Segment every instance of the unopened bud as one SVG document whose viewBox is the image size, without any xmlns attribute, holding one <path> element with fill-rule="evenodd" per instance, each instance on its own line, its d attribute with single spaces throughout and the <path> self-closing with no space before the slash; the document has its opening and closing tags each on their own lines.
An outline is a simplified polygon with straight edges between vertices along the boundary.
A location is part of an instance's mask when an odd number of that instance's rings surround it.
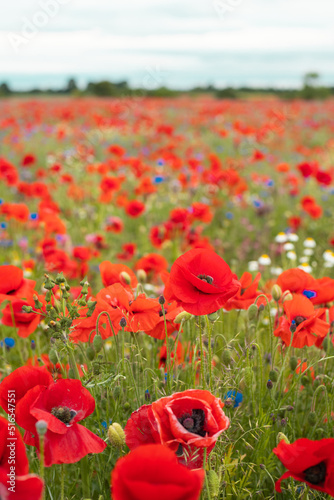
<svg viewBox="0 0 334 500">
<path fill-rule="evenodd" d="M 117 423 L 113 423 L 110 427 L 109 425 L 108 433 L 108 437 L 111 444 L 113 446 L 120 449 L 124 446 L 125 442 L 125 435 L 124 431 L 121 426 Z"/>
<path fill-rule="evenodd" d="M 88 359 L 91 361 L 93 361 L 95 357 L 95 353 L 96 355 L 94 348 L 90 346 L 88 346 L 86 350 L 86 354 Z"/>
<path fill-rule="evenodd" d="M 290 444 L 290 441 L 289 440 L 284 433 L 280 432 L 279 432 L 277 436 L 277 443 L 278 445 L 280 441 L 283 440 L 288 444 Z"/>
<path fill-rule="evenodd" d="M 94 349 L 96 352 L 100 352 L 103 346 L 103 341 L 101 336 L 96 334 L 93 340 L 93 345 Z"/>
<path fill-rule="evenodd" d="M 185 322 L 192 318 L 193 316 L 193 315 L 185 311 L 182 311 L 175 317 L 174 322 L 176 324 L 180 324 L 182 321 Z"/>
<path fill-rule="evenodd" d="M 210 494 L 210 498 L 214 498 L 218 497 L 220 484 L 219 478 L 217 474 L 214 470 L 207 470 L 206 473 L 208 483 L 208 487 Z"/>
<path fill-rule="evenodd" d="M 127 272 L 123 271 L 120 274 L 120 278 L 121 282 L 126 283 L 124 284 L 130 285 L 131 283 L 131 278 L 129 274 Z"/>
<path fill-rule="evenodd" d="M 269 390 L 271 390 L 273 386 L 273 382 L 270 380 L 269 379 L 266 385 Z"/>
<path fill-rule="evenodd" d="M 226 365 L 230 365 L 232 361 L 232 358 L 231 353 L 229 349 L 224 349 L 223 353 L 222 354 L 222 359 L 224 364 Z"/>
<path fill-rule="evenodd" d="M 269 377 L 272 382 L 277 382 L 278 378 L 278 374 L 277 371 L 273 370 L 271 370 L 269 374 Z"/>
<path fill-rule="evenodd" d="M 160 305 L 164 305 L 166 301 L 163 295 L 161 295 L 158 300 Z"/>
<path fill-rule="evenodd" d="M 207 315 L 208 319 L 210 320 L 208 321 L 215 322 L 220 316 L 220 312 L 219 310 Z"/>
<path fill-rule="evenodd" d="M 124 318 L 126 317 L 122 317 L 119 323 L 119 324 L 122 329 L 126 327 L 127 323 L 126 319 Z"/>
<path fill-rule="evenodd" d="M 298 361 L 296 357 L 291 357 L 289 361 L 291 371 L 295 371 L 298 365 Z"/>
<path fill-rule="evenodd" d="M 145 271 L 143 269 L 139 269 L 137 272 L 137 278 L 139 282 L 143 284 L 146 283 L 147 279 L 147 275 Z"/>
<path fill-rule="evenodd" d="M 258 313 L 258 309 L 256 305 L 255 304 L 251 304 L 248 309 L 248 315 L 249 321 L 253 322 L 254 321 L 257 319 Z"/>
<path fill-rule="evenodd" d="M 277 284 L 275 284 L 272 289 L 271 293 L 274 300 L 277 302 L 281 299 L 282 295 L 282 291 L 281 287 Z"/>
<path fill-rule="evenodd" d="M 293 296 L 291 292 L 290 291 L 286 291 L 282 296 L 282 301 L 283 303 L 287 301 L 293 300 Z"/>
</svg>

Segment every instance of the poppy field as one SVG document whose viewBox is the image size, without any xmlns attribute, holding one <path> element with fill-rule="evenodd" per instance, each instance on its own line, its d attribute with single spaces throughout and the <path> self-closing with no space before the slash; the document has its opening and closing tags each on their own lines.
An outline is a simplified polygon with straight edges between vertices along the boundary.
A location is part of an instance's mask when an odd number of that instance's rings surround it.
<svg viewBox="0 0 334 500">
<path fill-rule="evenodd" d="M 183 96 L 175 99 L 135 97 L 119 99 L 72 98 L 0 100 L 0 380 L 0 498 L 4 500 L 112 499 L 117 500 L 334 499 L 334 101 L 285 101 L 267 97 L 233 100 Z"/>
</svg>

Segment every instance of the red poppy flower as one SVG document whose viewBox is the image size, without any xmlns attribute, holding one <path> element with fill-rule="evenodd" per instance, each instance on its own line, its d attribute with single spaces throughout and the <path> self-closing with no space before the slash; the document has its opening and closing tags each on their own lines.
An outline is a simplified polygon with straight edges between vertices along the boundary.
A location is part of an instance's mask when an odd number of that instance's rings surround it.
<svg viewBox="0 0 334 500">
<path fill-rule="evenodd" d="M 22 310 L 23 306 L 30 306 L 34 308 L 34 301 L 27 301 L 19 299 L 6 305 L 3 311 L 3 315 L 1 321 L 3 325 L 15 327 L 18 329 L 17 332 L 20 337 L 25 338 L 32 334 L 38 326 L 41 320 L 42 316 L 33 312 L 27 313 Z M 40 301 L 44 298 L 39 297 Z"/>
<path fill-rule="evenodd" d="M 326 493 L 334 497 L 334 438 L 322 439 L 318 441 L 314 441 L 304 438 L 296 439 L 295 443 L 287 444 L 283 439 L 273 451 L 282 463 L 288 469 L 276 483 L 275 488 L 277 492 L 281 492 L 281 481 L 289 477 L 291 477 L 298 481 L 304 482 L 312 489 Z"/>
<path fill-rule="evenodd" d="M 7 500 L 38 500 L 41 498 L 43 489 L 43 481 L 36 474 L 29 474 L 29 466 L 25 448 L 20 432 L 2 416 L 0 416 L 0 497 Z"/>
<path fill-rule="evenodd" d="M 125 261 L 131 260 L 134 256 L 137 250 L 137 247 L 135 243 L 126 243 L 122 245 L 122 252 L 118 253 L 117 256 L 118 259 Z"/>
<path fill-rule="evenodd" d="M 165 298 L 169 301 L 175 300 L 188 312 L 195 315 L 203 315 L 213 313 L 225 305 L 227 301 L 237 293 L 241 285 L 225 261 L 213 251 L 206 249 L 192 249 L 184 254 L 175 261 L 171 269 L 170 276 L 164 292 Z"/>
<path fill-rule="evenodd" d="M 25 279 L 23 275 L 23 271 L 19 268 L 15 266 L 9 265 L 0 265 L 0 302 L 4 300 L 14 301 L 20 298 L 31 298 L 34 292 L 33 292 L 36 282 L 32 280 Z"/>
<path fill-rule="evenodd" d="M 160 399 L 150 405 L 144 405 L 132 414 L 125 427 L 126 443 L 131 450 L 143 444 L 156 443 L 164 444 L 176 453 L 180 461 L 186 462 L 189 468 L 198 468 L 203 466 L 203 451 L 206 447 L 208 455 L 212 450 L 219 436 L 229 425 L 229 421 L 222 409 L 224 405 L 219 398 L 212 395 L 209 391 L 201 390 L 186 390 Z"/>
<path fill-rule="evenodd" d="M 26 431 L 24 438 L 25 443 L 34 446 L 39 450 L 39 441 L 35 426 L 37 420 L 43 420 L 47 422 L 48 428 L 45 438 L 45 465 L 50 466 L 54 464 L 73 463 L 78 461 L 89 453 L 100 453 L 105 449 L 106 443 L 100 438 L 84 427 L 77 423 L 91 414 L 95 408 L 95 401 L 88 390 L 84 388 L 79 380 L 65 379 L 60 379 L 54 382 L 51 375 L 45 369 L 25 366 L 17 369 L 4 379 L 0 386 L 0 399 L 2 408 L 8 413 L 8 389 L 15 390 L 16 402 L 16 423 Z"/>
<path fill-rule="evenodd" d="M 32 154 L 26 154 L 22 160 L 22 166 L 26 167 L 31 165 L 35 163 L 36 161 L 36 157 Z"/>
<path fill-rule="evenodd" d="M 103 261 L 99 267 L 103 284 L 106 288 L 107 287 L 116 283 L 120 283 L 124 286 L 127 287 L 131 286 L 133 288 L 137 287 L 138 282 L 136 277 L 133 271 L 127 266 L 123 264 L 114 264 L 108 261 Z M 121 273 L 126 273 L 130 278 L 130 283 L 128 283 L 124 277 L 126 275 Z"/>
<path fill-rule="evenodd" d="M 325 304 L 330 302 L 334 300 L 334 280 L 328 277 L 322 277 L 324 278 L 315 279 L 309 283 L 307 287 L 303 290 L 303 294 L 310 299 L 313 304 L 316 305 Z"/>
<path fill-rule="evenodd" d="M 161 310 L 161 306 L 156 299 L 147 298 L 145 294 L 139 294 L 136 298 L 131 290 L 123 287 L 119 282 L 103 289 L 98 293 L 96 298 L 97 302 L 97 307 L 108 313 L 111 319 L 116 334 L 120 330 L 119 322 L 124 317 L 127 323 L 125 331 L 135 332 L 142 331 L 146 332 L 152 330 L 156 325 L 159 320 L 158 312 Z"/>
<path fill-rule="evenodd" d="M 311 301 L 302 295 L 297 294 L 290 300 L 284 302 L 283 306 L 286 317 L 280 317 L 278 326 L 274 333 L 275 336 L 280 337 L 286 346 L 289 346 L 292 338 L 292 347 L 301 348 L 305 346 L 310 346 L 315 345 L 318 340 L 322 339 L 327 335 L 330 325 L 320 318 L 322 314 L 321 309 L 315 310 Z"/>
<path fill-rule="evenodd" d="M 128 202 L 125 208 L 126 213 L 131 217 L 136 218 L 143 214 L 145 210 L 145 204 L 138 200 L 134 200 Z"/>
<path fill-rule="evenodd" d="M 248 309 L 249 306 L 254 303 L 255 299 L 262 293 L 257 290 L 258 284 L 261 278 L 261 274 L 259 272 L 253 280 L 251 273 L 245 272 L 240 279 L 241 288 L 240 288 L 235 296 L 228 300 L 224 307 L 225 310 L 229 311 L 232 309 Z M 260 304 L 267 305 L 266 299 L 261 297 L 257 302 L 258 307 Z M 269 301 L 271 298 L 268 294 Z"/>
<path fill-rule="evenodd" d="M 173 332 L 179 328 L 179 325 L 174 324 L 174 320 L 179 313 L 183 311 L 182 307 L 177 306 L 176 302 L 172 302 L 171 304 L 164 304 L 167 333 L 169 337 Z M 156 315 L 157 322 L 153 329 L 144 331 L 146 334 L 157 339 L 164 339 L 166 335 L 165 328 L 165 323 L 163 313 L 160 307 L 160 311 L 156 311 Z"/>
<path fill-rule="evenodd" d="M 110 218 L 109 216 L 106 222 L 106 231 L 110 232 L 119 233 L 123 231 L 124 225 L 124 224 L 121 218 L 115 216 L 111 216 Z"/>
<path fill-rule="evenodd" d="M 293 268 L 282 272 L 277 279 L 277 283 L 283 291 L 281 292 L 289 291 L 293 293 L 297 293 L 302 294 L 305 289 L 306 289 L 314 283 L 314 278 L 309 274 L 302 270 L 298 268 Z"/>
<path fill-rule="evenodd" d="M 205 474 L 203 469 L 190 471 L 178 462 L 177 458 L 173 452 L 166 447 L 158 444 L 142 446 L 126 456 L 118 460 L 111 476 L 112 490 L 112 498 L 115 500 L 155 500 L 159 497 L 159 500 L 198 500 L 203 484 Z"/>
<path fill-rule="evenodd" d="M 168 264 L 167 260 L 162 256 L 158 254 L 154 253 L 150 253 L 139 259 L 135 266 L 136 269 L 142 269 L 148 274 L 152 274 L 156 277 L 158 275 L 163 271 L 167 270 Z"/>
</svg>

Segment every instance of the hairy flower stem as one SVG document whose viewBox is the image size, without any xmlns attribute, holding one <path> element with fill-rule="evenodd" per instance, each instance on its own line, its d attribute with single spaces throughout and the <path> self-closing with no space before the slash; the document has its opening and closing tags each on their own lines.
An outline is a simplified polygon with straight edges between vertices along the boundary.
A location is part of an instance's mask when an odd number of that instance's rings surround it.
<svg viewBox="0 0 334 500">
<path fill-rule="evenodd" d="M 40 463 L 40 476 L 43 481 L 44 481 L 44 436 L 40 435 L 39 438 L 39 443 Z M 45 489 L 44 487 L 41 500 L 45 500 Z"/>
<path fill-rule="evenodd" d="M 208 352 L 209 372 L 209 386 L 211 393 L 212 391 L 212 347 L 211 343 L 212 331 L 212 326 L 209 321 L 208 316 L 205 316 L 206 320 L 208 336 Z"/>
<path fill-rule="evenodd" d="M 81 459 L 80 464 L 81 471 L 82 489 L 83 498 L 90 498 L 90 493 L 89 480 L 90 478 L 88 458 L 87 456 L 86 456 Z"/>
<path fill-rule="evenodd" d="M 203 345 L 202 330 L 201 316 L 199 316 L 199 325 L 200 341 L 201 361 L 200 360 L 201 377 L 202 385 L 205 390 L 206 388 L 206 379 L 204 353 Z"/>
<path fill-rule="evenodd" d="M 170 370 L 171 372 L 171 365 L 170 367 L 171 362 L 170 357 L 170 353 L 168 341 L 168 331 L 167 326 L 165 309 L 163 304 L 161 304 L 162 313 L 163 313 L 165 331 L 166 345 L 166 367 L 165 365 L 166 373 L 166 379 L 167 393 L 170 394 L 171 392 L 171 375 Z"/>
</svg>

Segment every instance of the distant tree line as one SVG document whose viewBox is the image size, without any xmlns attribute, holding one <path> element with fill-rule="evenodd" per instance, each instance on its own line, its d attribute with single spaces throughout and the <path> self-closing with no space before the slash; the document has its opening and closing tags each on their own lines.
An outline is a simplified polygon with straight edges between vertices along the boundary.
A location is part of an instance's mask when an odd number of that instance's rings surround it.
<svg viewBox="0 0 334 500">
<path fill-rule="evenodd" d="M 245 97 L 249 95 L 263 94 L 276 95 L 284 99 L 304 99 L 308 100 L 321 99 L 325 99 L 334 95 L 334 87 L 327 87 L 319 84 L 319 74 L 314 72 L 308 72 L 303 79 L 303 86 L 299 89 L 283 89 L 272 87 L 259 88 L 249 87 L 241 87 L 237 88 L 233 87 L 218 88 L 213 85 L 195 87 L 186 91 L 182 90 L 173 90 L 163 86 L 154 89 L 138 88 L 130 87 L 127 81 L 113 82 L 106 80 L 94 82 L 89 82 L 84 90 L 79 88 L 74 78 L 69 79 L 64 88 L 58 89 L 43 89 L 34 88 L 28 91 L 22 91 L 12 90 L 6 82 L 0 84 L 0 97 L 8 97 L 16 95 L 61 95 L 84 96 L 111 97 L 119 98 L 126 97 L 134 97 L 138 95 L 152 97 L 173 97 L 186 94 L 192 95 L 201 94 L 211 94 L 220 99 L 233 99 Z"/>
</svg>

